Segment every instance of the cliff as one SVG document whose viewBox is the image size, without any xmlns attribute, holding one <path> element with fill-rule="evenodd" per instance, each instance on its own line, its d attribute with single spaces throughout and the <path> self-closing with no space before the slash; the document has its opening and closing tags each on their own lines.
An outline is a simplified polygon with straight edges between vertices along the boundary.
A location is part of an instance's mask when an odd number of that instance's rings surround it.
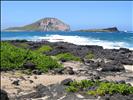
<svg viewBox="0 0 133 100">
<path fill-rule="evenodd" d="M 20 27 L 13 27 L 5 29 L 4 31 L 70 31 L 70 26 L 60 20 L 56 18 L 44 18 L 42 19 L 37 21 L 31 24 Z"/>
<path fill-rule="evenodd" d="M 98 29 L 93 29 L 83 30 L 79 30 L 77 31 L 86 32 L 118 32 L 120 31 L 116 28 L 118 27 L 112 27 L 110 28 Z"/>
</svg>

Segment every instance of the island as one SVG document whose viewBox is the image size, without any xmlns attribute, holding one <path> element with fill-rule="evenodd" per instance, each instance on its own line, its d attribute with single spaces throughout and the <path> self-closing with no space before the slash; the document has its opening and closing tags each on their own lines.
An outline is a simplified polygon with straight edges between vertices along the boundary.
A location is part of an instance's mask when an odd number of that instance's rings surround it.
<svg viewBox="0 0 133 100">
<path fill-rule="evenodd" d="M 6 29 L 2 30 L 3 31 L 11 32 L 26 31 L 33 31 L 31 32 L 37 31 L 42 32 L 53 31 L 51 32 L 60 31 L 71 31 L 70 27 L 71 26 L 67 24 L 60 20 L 56 18 L 48 17 L 41 19 L 31 24 L 26 25 L 21 27 L 10 27 Z M 75 31 L 82 32 L 119 32 L 118 28 L 116 27 L 108 27 L 110 28 L 96 29 L 85 29 L 77 30 Z"/>
<path fill-rule="evenodd" d="M 119 32 L 118 28 L 116 27 L 112 27 L 110 28 L 98 29 L 88 29 L 82 30 L 78 30 L 76 31 L 85 32 Z"/>
<path fill-rule="evenodd" d="M 14 31 L 12 32 L 17 31 L 70 31 L 70 26 L 62 21 L 56 18 L 46 17 L 48 18 L 44 18 L 37 21 L 31 24 L 20 27 L 11 27 L 4 30 L 2 31 Z"/>
</svg>

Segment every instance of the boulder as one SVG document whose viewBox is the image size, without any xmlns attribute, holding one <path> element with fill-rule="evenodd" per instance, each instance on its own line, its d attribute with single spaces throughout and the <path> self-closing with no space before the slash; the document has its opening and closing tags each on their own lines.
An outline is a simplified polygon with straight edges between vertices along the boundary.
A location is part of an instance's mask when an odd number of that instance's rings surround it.
<svg viewBox="0 0 133 100">
<path fill-rule="evenodd" d="M 74 74 L 73 68 L 71 67 L 65 67 L 62 71 L 63 74 L 67 74 L 72 75 Z"/>
<path fill-rule="evenodd" d="M 37 70 L 33 70 L 32 73 L 37 75 L 41 75 L 42 73 L 42 71 Z"/>
<path fill-rule="evenodd" d="M 66 79 L 62 81 L 61 80 L 61 85 L 70 85 L 71 82 L 73 82 L 73 80 L 69 78 Z"/>
<path fill-rule="evenodd" d="M 102 64 L 101 69 L 102 67 L 101 71 L 107 72 L 105 71 L 111 71 L 116 72 L 125 71 L 125 69 L 123 65 L 119 62 L 115 61 L 111 61 L 113 62 L 107 62 L 109 63 Z"/>
<path fill-rule="evenodd" d="M 1 90 L 0 88 L 1 100 L 9 100 L 9 98 L 7 92 L 5 90 Z"/>
<path fill-rule="evenodd" d="M 20 80 L 17 79 L 13 81 L 12 84 L 16 85 L 17 87 L 19 84 Z"/>
<path fill-rule="evenodd" d="M 34 70 L 36 66 L 34 63 L 30 62 L 26 62 L 26 64 L 25 62 L 23 66 L 25 69 L 29 69 Z"/>
</svg>

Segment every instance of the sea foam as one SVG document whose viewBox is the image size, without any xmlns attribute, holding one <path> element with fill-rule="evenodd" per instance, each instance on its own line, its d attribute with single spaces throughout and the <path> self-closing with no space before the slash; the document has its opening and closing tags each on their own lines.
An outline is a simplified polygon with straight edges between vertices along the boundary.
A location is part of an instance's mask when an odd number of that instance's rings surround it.
<svg viewBox="0 0 133 100">
<path fill-rule="evenodd" d="M 31 39 L 34 41 L 39 41 L 46 40 L 50 42 L 60 42 L 60 41 L 72 43 L 78 45 L 96 45 L 103 46 L 103 48 L 107 49 L 111 49 L 116 48 L 114 49 L 124 48 L 128 48 L 132 50 L 133 50 L 133 48 L 130 47 L 128 43 L 124 42 L 114 41 L 109 41 L 101 40 L 93 38 L 91 38 L 80 36 L 71 36 L 57 35 L 47 35 L 43 37 L 33 36 L 35 37 Z"/>
</svg>

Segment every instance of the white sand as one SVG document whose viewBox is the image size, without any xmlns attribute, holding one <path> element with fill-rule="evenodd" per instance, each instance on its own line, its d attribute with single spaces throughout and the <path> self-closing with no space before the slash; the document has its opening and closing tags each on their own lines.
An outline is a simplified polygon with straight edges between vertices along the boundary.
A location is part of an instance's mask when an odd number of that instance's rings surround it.
<svg viewBox="0 0 133 100">
<path fill-rule="evenodd" d="M 1 88 L 5 90 L 9 93 L 12 94 L 12 93 L 16 93 L 18 92 L 18 88 L 19 88 L 24 91 L 31 91 L 35 90 L 33 88 L 38 85 L 41 84 L 45 85 L 46 86 L 52 84 L 60 83 L 62 80 L 69 78 L 73 79 L 78 80 L 86 79 L 86 77 L 81 76 L 83 77 L 81 77 L 73 75 L 51 75 L 47 74 L 39 75 L 32 75 L 30 76 L 22 74 L 22 76 L 27 80 L 23 80 L 19 78 L 21 77 L 19 75 L 18 78 L 16 77 L 17 75 L 16 76 L 9 73 L 8 74 L 6 73 L 1 73 Z M 18 79 L 20 80 L 20 85 L 17 86 L 12 84 L 13 80 L 15 80 Z M 34 81 L 32 82 L 34 83 L 30 83 L 30 80 Z M 34 78 L 37 77 L 37 79 Z"/>
</svg>

